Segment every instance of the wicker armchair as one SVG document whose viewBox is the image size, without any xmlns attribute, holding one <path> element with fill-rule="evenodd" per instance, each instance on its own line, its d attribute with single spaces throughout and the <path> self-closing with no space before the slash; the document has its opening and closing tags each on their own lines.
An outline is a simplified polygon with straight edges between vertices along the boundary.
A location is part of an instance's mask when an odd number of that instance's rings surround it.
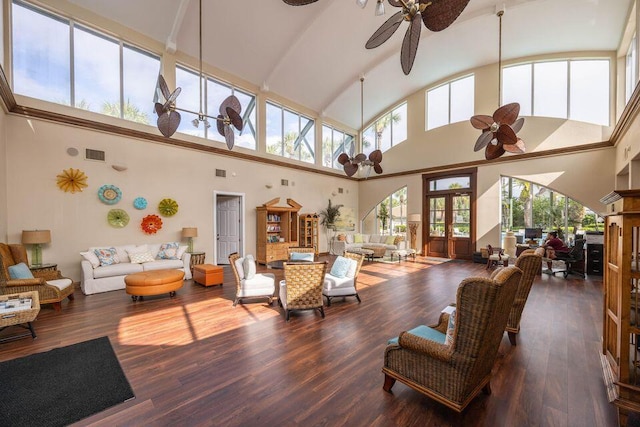
<svg viewBox="0 0 640 427">
<path fill-rule="evenodd" d="M 243 260 L 238 253 L 233 253 L 229 255 L 228 259 L 236 280 L 236 296 L 232 306 L 235 306 L 244 299 L 267 298 L 269 304 L 271 304 L 273 296 L 275 292 L 275 275 L 268 273 L 257 273 L 251 278 L 246 278 L 244 273 Z"/>
<path fill-rule="evenodd" d="M 323 294 L 327 300 L 327 306 L 331 306 L 331 299 L 337 297 L 345 298 L 349 296 L 355 296 L 359 304 L 361 301 L 357 291 L 357 278 L 364 259 L 364 255 L 350 252 L 345 252 L 344 257 L 352 259 L 356 261 L 357 265 L 354 276 L 341 278 L 334 276 L 329 273 L 326 273 L 323 288 Z"/>
<path fill-rule="evenodd" d="M 518 289 L 509 317 L 506 329 L 510 341 L 512 345 L 516 346 L 516 334 L 519 333 L 522 313 L 536 275 L 541 272 L 542 257 L 535 253 L 534 249 L 527 249 L 520 254 L 516 261 L 515 266 L 521 269 L 523 273 L 519 284 Z M 499 270 L 492 274 L 491 279 L 498 273 Z"/>
<path fill-rule="evenodd" d="M 279 297 L 285 312 L 285 320 L 289 321 L 291 310 L 297 310 L 318 309 L 323 319 L 325 317 L 323 306 L 322 290 L 327 264 L 326 262 L 314 262 L 294 263 L 288 262 L 284 264 L 284 274 L 285 280 L 280 282 Z"/>
<path fill-rule="evenodd" d="M 11 279 L 9 273 L 9 267 L 20 263 L 24 263 L 29 266 L 26 250 L 24 246 L 20 244 L 8 244 L 0 243 L 0 294 L 6 295 L 34 291 L 38 292 L 39 300 L 40 304 L 53 304 L 54 309 L 57 311 L 61 310 L 61 301 L 68 297 L 70 301 L 74 299 L 74 286 L 71 280 L 62 276 L 59 270 L 49 271 L 33 271 L 34 279 Z"/>
<path fill-rule="evenodd" d="M 422 326 L 421 336 L 408 332 L 402 332 L 395 344 L 392 339 L 385 350 L 383 371 L 385 375 L 384 391 L 390 392 L 392 387 L 397 380 L 458 412 L 462 411 L 481 390 L 490 395 L 491 372 L 522 274 L 521 270 L 513 265 L 499 270 L 493 279 L 478 277 L 468 278 L 462 281 L 458 288 L 456 302 L 456 321 L 452 333 L 452 342 L 445 345 L 445 335 L 449 318 L 448 314 L 441 314 L 439 324 L 431 327 Z"/>
</svg>

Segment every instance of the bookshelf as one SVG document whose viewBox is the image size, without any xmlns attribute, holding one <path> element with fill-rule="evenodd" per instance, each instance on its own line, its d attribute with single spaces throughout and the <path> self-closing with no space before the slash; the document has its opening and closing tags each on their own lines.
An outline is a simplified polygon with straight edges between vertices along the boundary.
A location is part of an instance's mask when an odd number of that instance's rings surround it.
<svg viewBox="0 0 640 427">
<path fill-rule="evenodd" d="M 318 231 L 319 215 L 315 213 L 299 214 L 299 230 L 298 234 L 300 247 L 314 248 L 315 254 L 318 255 L 319 248 L 318 241 Z"/>
<path fill-rule="evenodd" d="M 286 199 L 287 206 L 279 206 L 280 198 L 275 198 L 256 208 L 257 214 L 257 228 L 256 259 L 257 263 L 266 264 L 270 262 L 287 259 L 289 246 L 298 246 L 298 212 L 302 206 L 292 199 Z"/>
</svg>

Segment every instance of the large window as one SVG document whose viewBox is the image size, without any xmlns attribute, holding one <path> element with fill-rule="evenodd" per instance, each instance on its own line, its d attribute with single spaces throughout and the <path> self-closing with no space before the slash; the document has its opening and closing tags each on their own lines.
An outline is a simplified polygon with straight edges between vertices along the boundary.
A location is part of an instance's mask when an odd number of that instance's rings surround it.
<svg viewBox="0 0 640 427">
<path fill-rule="evenodd" d="M 564 237 L 565 242 L 569 243 L 574 239 L 576 234 L 583 234 L 588 231 L 603 231 L 602 218 L 578 202 L 565 195 L 531 182 L 509 177 L 501 177 L 502 233 L 511 230 L 524 237 L 524 228 L 540 228 L 545 232 L 555 230 L 559 230 Z"/>
<path fill-rule="evenodd" d="M 233 94 L 237 97 L 241 105 L 241 115 L 243 119 L 243 128 L 241 132 L 234 128 L 235 135 L 235 145 L 256 150 L 256 106 L 255 95 L 251 94 L 226 83 L 216 80 L 211 77 L 205 76 L 202 89 L 203 101 L 203 114 L 216 118 L 220 114 L 219 108 L 224 99 Z M 178 107 L 196 112 L 200 112 L 200 91 L 199 87 L 200 81 L 199 72 L 183 66 L 176 66 L 176 86 L 183 88 L 176 102 Z M 194 126 L 194 119 L 197 119 L 197 115 L 180 111 L 182 118 L 178 131 L 183 133 L 224 143 L 225 139 L 217 130 L 216 119 L 207 119 L 209 127 L 198 121 L 198 126 Z"/>
<path fill-rule="evenodd" d="M 267 153 L 294 159 L 314 164 L 315 158 L 315 122 L 311 119 L 275 104 L 267 101 L 266 106 L 267 128 L 267 138 L 266 147 Z"/>
<path fill-rule="evenodd" d="M 407 221 L 407 187 L 403 187 L 384 198 L 378 205 L 367 214 L 363 221 L 362 232 L 366 234 L 392 235 L 405 234 Z"/>
<path fill-rule="evenodd" d="M 355 151 L 354 142 L 354 136 L 350 135 L 326 125 L 323 125 L 322 129 L 323 133 L 322 138 L 322 162 L 323 166 L 329 167 L 337 169 L 342 169 L 344 166 L 337 162 L 338 156 L 343 153 L 351 154 Z"/>
<path fill-rule="evenodd" d="M 426 92 L 426 129 L 429 130 L 452 123 L 468 120 L 474 113 L 474 75 L 472 75 L 449 82 L 438 87 L 431 89 Z"/>
<path fill-rule="evenodd" d="M 536 62 L 503 68 L 503 96 L 502 103 L 519 102 L 521 109 L 519 114 L 563 118 L 609 126 L 610 79 L 609 74 L 610 65 L 609 60 L 570 60 L 566 61 Z"/>
<path fill-rule="evenodd" d="M 64 19 L 26 3 L 13 0 L 12 21 L 13 88 L 15 93 L 147 124 L 151 122 L 154 113 L 152 98 L 160 66 L 159 57 L 70 20 Z"/>
<path fill-rule="evenodd" d="M 392 147 L 405 141 L 407 137 L 407 104 L 404 103 L 385 114 L 377 120 L 363 132 L 362 152 L 368 155 L 377 148 L 384 152 Z"/>
</svg>

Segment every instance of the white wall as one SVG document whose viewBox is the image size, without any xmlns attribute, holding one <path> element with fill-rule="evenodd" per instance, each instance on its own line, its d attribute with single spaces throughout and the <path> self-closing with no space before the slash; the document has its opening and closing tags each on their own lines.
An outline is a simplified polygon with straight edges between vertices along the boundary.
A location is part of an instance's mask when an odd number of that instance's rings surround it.
<svg viewBox="0 0 640 427">
<path fill-rule="evenodd" d="M 0 108 L 0 242 L 7 242 L 7 228 L 8 224 L 7 219 L 8 214 L 7 191 L 8 182 L 7 173 L 8 160 L 6 152 L 7 141 L 6 136 L 6 125 L 7 119 L 3 108 Z"/>
<path fill-rule="evenodd" d="M 255 253 L 256 225 L 255 207 L 277 197 L 281 198 L 280 205 L 286 205 L 286 198 L 292 198 L 303 206 L 301 213 L 318 212 L 326 207 L 328 199 L 357 209 L 357 182 L 247 161 L 96 132 L 43 121 L 7 115 L 7 173 L 9 177 L 7 203 L 9 208 L 7 230 L 8 242 L 19 242 L 22 229 L 51 229 L 52 243 L 43 247 L 43 262 L 56 262 L 63 273 L 76 280 L 80 279 L 80 252 L 91 246 L 174 241 L 179 241 L 182 227 L 197 226 L 199 237 L 194 239 L 194 248 L 207 252 L 207 262 L 212 262 L 214 240 L 213 219 L 213 194 L 215 190 L 245 194 L 246 253 Z M 179 211 L 174 217 L 163 218 L 163 229 L 156 235 L 146 235 L 141 231 L 140 222 L 147 214 L 157 214 L 157 203 L 164 198 L 172 198 L 179 203 Z M 89 186 L 81 193 L 65 193 L 56 186 L 56 175 L 71 167 L 81 169 L 87 174 Z M 118 204 L 110 206 L 98 200 L 97 191 L 104 184 L 116 185 L 123 191 L 123 198 Z M 127 210 L 132 220 L 126 228 L 116 229 L 107 224 L 107 213 L 112 207 Z M 84 148 L 104 150 L 107 156 L 106 163 L 83 160 Z M 145 197 L 150 202 L 146 210 L 138 211 L 131 204 L 137 196 Z M 77 147 L 81 154 L 74 158 L 65 153 L 68 147 Z M 118 172 L 110 166 L 115 162 L 129 167 L 125 172 Z M 215 178 L 215 168 L 227 170 L 227 178 Z M 327 251 L 326 237 L 321 229 L 320 250 Z M 281 178 L 289 181 L 289 187 L 280 186 Z M 340 187 L 344 189 L 344 194 L 331 195 Z M 267 190 L 266 183 L 274 186 Z"/>
</svg>

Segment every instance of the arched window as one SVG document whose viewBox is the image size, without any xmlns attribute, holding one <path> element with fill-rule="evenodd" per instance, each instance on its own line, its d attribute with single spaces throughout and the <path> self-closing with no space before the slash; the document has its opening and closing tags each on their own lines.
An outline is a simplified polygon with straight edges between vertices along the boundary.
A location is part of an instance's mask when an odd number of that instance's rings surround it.
<svg viewBox="0 0 640 427">
<path fill-rule="evenodd" d="M 399 189 L 386 197 L 364 217 L 362 224 L 362 233 L 367 234 L 379 234 L 383 235 L 402 234 L 406 233 L 407 213 L 407 188 L 406 186 Z"/>
</svg>

